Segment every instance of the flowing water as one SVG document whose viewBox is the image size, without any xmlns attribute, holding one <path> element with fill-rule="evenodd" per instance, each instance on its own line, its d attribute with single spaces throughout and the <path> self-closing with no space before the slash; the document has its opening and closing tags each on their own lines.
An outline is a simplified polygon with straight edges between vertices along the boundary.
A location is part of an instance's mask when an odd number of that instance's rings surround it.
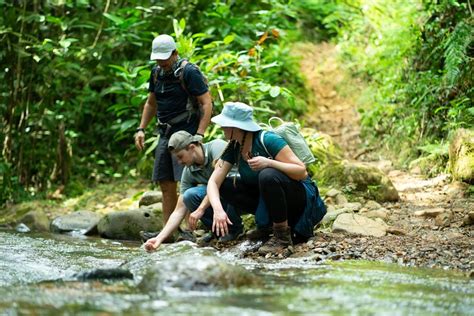
<svg viewBox="0 0 474 316">
<path fill-rule="evenodd" d="M 257 315 L 318 314 L 335 315 L 347 314 L 362 315 L 472 315 L 474 308 L 474 281 L 459 273 L 440 270 L 406 268 L 388 264 L 358 261 L 316 263 L 309 258 L 286 259 L 277 261 L 258 262 L 240 257 L 242 249 L 236 248 L 212 254 L 227 262 L 243 267 L 251 274 L 263 281 L 259 285 L 197 291 L 172 288 L 166 289 L 158 294 L 141 291 L 139 284 L 145 276 L 144 271 L 151 265 L 168 260 L 175 253 L 189 253 L 189 262 L 198 263 L 203 250 L 186 243 L 166 245 L 153 254 L 146 253 L 137 244 L 77 236 L 41 234 L 23 234 L 7 231 L 0 231 L 0 315 L 77 315 L 113 314 L 144 315 L 154 314 Z M 133 279 L 79 281 L 74 274 L 97 269 L 109 269 L 126 266 L 133 274 Z"/>
</svg>

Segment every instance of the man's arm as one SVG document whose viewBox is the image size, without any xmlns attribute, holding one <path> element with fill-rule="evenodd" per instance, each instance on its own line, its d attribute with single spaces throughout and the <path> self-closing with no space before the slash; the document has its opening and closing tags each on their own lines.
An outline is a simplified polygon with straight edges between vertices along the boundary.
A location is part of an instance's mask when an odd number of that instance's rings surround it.
<svg viewBox="0 0 474 316">
<path fill-rule="evenodd" d="M 210 123 L 210 121 L 212 113 L 212 99 L 209 91 L 208 91 L 203 94 L 199 96 L 196 97 L 199 104 L 200 116 L 200 120 L 197 132 L 197 134 L 205 135 L 204 134 L 207 128 Z"/>
<path fill-rule="evenodd" d="M 157 106 L 155 94 L 153 92 L 149 92 L 147 100 L 144 106 L 139 127 L 140 128 L 146 128 L 150 122 L 156 114 L 157 110 Z M 135 144 L 138 150 L 144 150 L 145 133 L 142 131 L 138 131 L 135 135 Z"/>
<path fill-rule="evenodd" d="M 147 251 L 153 251 L 157 249 L 161 245 L 164 240 L 174 233 L 174 232 L 179 226 L 181 222 L 184 218 L 187 212 L 187 209 L 183 201 L 182 195 L 180 195 L 178 199 L 176 207 L 174 211 L 173 211 L 165 225 L 159 234 L 155 237 L 150 239 L 146 242 L 144 246 Z"/>
</svg>

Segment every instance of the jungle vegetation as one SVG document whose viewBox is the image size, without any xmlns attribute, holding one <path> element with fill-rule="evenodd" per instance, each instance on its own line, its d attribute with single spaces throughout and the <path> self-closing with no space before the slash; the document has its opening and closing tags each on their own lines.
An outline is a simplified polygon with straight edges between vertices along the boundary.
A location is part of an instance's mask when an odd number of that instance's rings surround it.
<svg viewBox="0 0 474 316">
<path fill-rule="evenodd" d="M 470 0 L 329 0 L 325 1 L 311 0 L 290 1 L 278 0 L 237 1 L 205 0 L 141 1 L 137 0 L 0 0 L 0 94 L 0 204 L 45 196 L 46 192 L 62 187 L 65 195 L 80 194 L 86 187 L 120 178 L 149 177 L 153 138 L 149 138 L 150 148 L 140 155 L 133 146 L 132 137 L 140 117 L 150 70 L 149 52 L 152 39 L 160 33 L 173 34 L 177 39 L 180 55 L 196 63 L 207 76 L 217 112 L 225 101 L 237 99 L 255 106 L 257 118 L 263 121 L 276 114 L 287 119 L 295 119 L 305 111 L 309 92 L 299 71 L 298 58 L 291 55 L 291 44 L 300 41 L 330 41 L 338 45 L 342 62 L 367 83 L 361 110 L 364 135 L 370 141 L 383 144 L 387 152 L 402 153 L 400 163 L 404 164 L 423 155 L 446 159 L 448 137 L 457 127 L 472 127 L 474 122 L 473 91 L 473 12 Z M 217 131 L 211 128 L 205 137 L 212 138 Z M 146 134 L 153 134 L 151 126 Z"/>
</svg>

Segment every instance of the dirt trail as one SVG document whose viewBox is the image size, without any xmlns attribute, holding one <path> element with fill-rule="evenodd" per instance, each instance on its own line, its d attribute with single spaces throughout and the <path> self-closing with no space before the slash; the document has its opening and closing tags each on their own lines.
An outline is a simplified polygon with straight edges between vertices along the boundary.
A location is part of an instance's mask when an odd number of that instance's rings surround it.
<svg viewBox="0 0 474 316">
<path fill-rule="evenodd" d="M 329 257 L 333 259 L 356 258 L 394 262 L 406 265 L 451 268 L 467 271 L 474 275 L 474 230 L 468 219 L 468 213 L 474 211 L 474 199 L 467 195 L 467 184 L 452 182 L 449 175 L 443 174 L 431 179 L 426 179 L 418 173 L 394 169 L 392 162 L 384 160 L 370 162 L 386 172 L 400 194 L 400 201 L 395 203 L 385 203 L 381 206 L 390 212 L 386 222 L 391 228 L 391 232 L 382 238 L 338 235 L 330 233 L 318 235 L 312 243 L 297 247 L 297 252 L 314 251 L 317 259 L 319 254 L 315 249 L 324 249 L 324 258 Z M 351 77 L 347 70 L 343 68 L 336 59 L 337 51 L 333 45 L 325 43 L 316 45 L 306 43 L 295 46 L 295 52 L 302 57 L 301 70 L 306 77 L 314 95 L 305 117 L 307 125 L 332 136 L 342 148 L 346 159 L 350 160 L 355 158 L 368 160 L 361 145 L 359 116 L 357 109 L 357 102 L 363 88 L 362 83 Z"/>
<path fill-rule="evenodd" d="M 345 157 L 350 159 L 356 156 L 361 141 L 359 136 L 360 132 L 359 114 L 355 106 L 356 100 L 362 88 L 362 84 L 350 76 L 346 70 L 342 69 L 336 59 L 337 52 L 335 46 L 327 43 L 317 45 L 305 43 L 297 45 L 295 49 L 297 53 L 303 57 L 301 61 L 301 70 L 307 79 L 314 96 L 304 118 L 308 125 L 314 127 L 320 131 L 333 137 L 337 144 L 339 144 L 344 150 Z"/>
</svg>

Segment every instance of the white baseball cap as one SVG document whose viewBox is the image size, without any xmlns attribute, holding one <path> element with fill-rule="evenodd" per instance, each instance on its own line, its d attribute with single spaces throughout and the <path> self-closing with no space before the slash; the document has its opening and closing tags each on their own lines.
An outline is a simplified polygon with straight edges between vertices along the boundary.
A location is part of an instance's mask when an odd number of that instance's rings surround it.
<svg viewBox="0 0 474 316">
<path fill-rule="evenodd" d="M 165 60 L 169 58 L 174 50 L 176 50 L 176 45 L 174 40 L 171 36 L 164 34 L 158 36 L 153 40 L 152 45 L 152 51 L 150 56 L 150 60 Z"/>
</svg>

